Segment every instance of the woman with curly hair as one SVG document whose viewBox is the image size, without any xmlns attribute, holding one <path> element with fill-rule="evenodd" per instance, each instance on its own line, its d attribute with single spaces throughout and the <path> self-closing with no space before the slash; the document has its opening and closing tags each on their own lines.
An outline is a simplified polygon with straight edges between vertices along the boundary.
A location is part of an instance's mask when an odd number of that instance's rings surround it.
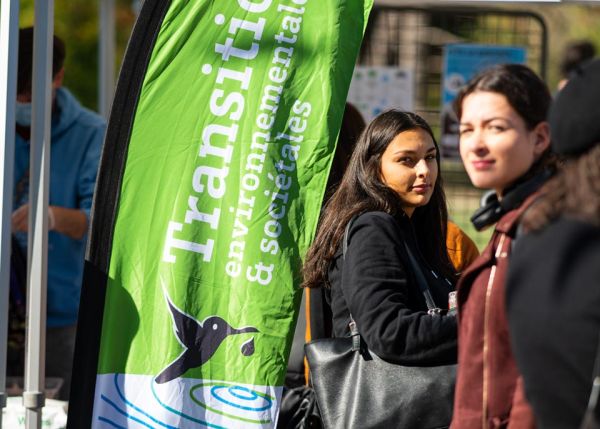
<svg viewBox="0 0 600 429">
<path fill-rule="evenodd" d="M 600 59 L 573 73 L 567 85 L 558 95 L 550 111 L 549 119 L 554 151 L 564 156 L 565 160 L 558 173 L 542 190 L 542 195 L 525 215 L 523 222 L 525 232 L 516 245 L 508 277 L 507 302 L 511 334 L 516 358 L 524 379 L 526 395 L 534 409 L 539 428 L 579 428 L 590 395 L 600 332 L 600 114 L 598 108 L 600 100 Z"/>
</svg>

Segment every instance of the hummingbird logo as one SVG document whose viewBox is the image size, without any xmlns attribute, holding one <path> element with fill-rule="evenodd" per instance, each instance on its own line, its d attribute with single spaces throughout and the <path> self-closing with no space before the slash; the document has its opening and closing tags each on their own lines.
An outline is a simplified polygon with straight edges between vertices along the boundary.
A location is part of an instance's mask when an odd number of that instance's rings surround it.
<svg viewBox="0 0 600 429">
<path fill-rule="evenodd" d="M 184 351 L 159 374 L 155 378 L 156 383 L 160 384 L 168 382 L 182 376 L 187 370 L 201 366 L 212 357 L 222 342 L 229 336 L 245 333 L 260 332 L 254 327 L 234 328 L 219 316 L 209 316 L 201 322 L 176 307 L 170 299 L 165 288 L 164 292 L 168 307 L 172 316 L 174 332 L 180 344 L 184 347 Z M 246 357 L 254 353 L 253 338 L 242 345 L 241 351 Z"/>
</svg>

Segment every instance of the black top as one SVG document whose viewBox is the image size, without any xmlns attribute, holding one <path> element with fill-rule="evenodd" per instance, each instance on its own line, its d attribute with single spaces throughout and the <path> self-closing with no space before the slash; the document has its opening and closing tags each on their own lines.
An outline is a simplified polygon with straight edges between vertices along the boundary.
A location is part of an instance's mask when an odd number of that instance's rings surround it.
<svg viewBox="0 0 600 429">
<path fill-rule="evenodd" d="M 528 234 L 518 238 L 512 256 L 507 286 L 507 305 L 512 342 L 517 363 L 524 378 L 526 395 L 534 410 L 540 428 L 579 428 L 588 401 L 592 384 L 594 358 L 596 354 L 600 332 L 600 228 L 578 221 L 563 218 L 549 225 L 540 233 Z"/>
<path fill-rule="evenodd" d="M 448 309 L 448 293 L 454 289 L 453 285 L 441 278 L 436 279 L 419 253 L 411 223 L 407 215 L 395 217 L 383 212 L 369 212 L 359 216 L 351 226 L 348 236 L 348 248 L 344 259 L 341 244 L 329 271 L 330 299 L 333 315 L 333 325 L 334 335 L 339 337 L 349 335 L 350 311 L 357 324 L 358 329 L 370 350 L 383 359 L 400 364 L 429 365 L 455 363 L 457 359 L 457 324 L 455 315 L 428 315 L 425 301 L 410 267 L 404 244 L 405 239 L 426 275 L 433 298 L 439 308 Z"/>
</svg>

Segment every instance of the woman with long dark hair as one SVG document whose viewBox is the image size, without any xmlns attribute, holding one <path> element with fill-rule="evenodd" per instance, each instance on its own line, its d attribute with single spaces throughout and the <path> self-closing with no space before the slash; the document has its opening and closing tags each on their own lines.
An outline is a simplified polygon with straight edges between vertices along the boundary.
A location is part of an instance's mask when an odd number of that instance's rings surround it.
<svg viewBox="0 0 600 429">
<path fill-rule="evenodd" d="M 325 206 L 316 237 L 305 258 L 304 287 L 328 287 L 333 316 L 333 330 L 336 337 L 349 335 L 349 324 L 352 316 L 368 348 L 383 359 L 400 364 L 443 364 L 456 362 L 456 317 L 445 313 L 428 314 L 427 305 L 410 265 L 405 245 L 408 245 L 426 276 L 435 306 L 448 310 L 448 295 L 454 288 L 455 271 L 449 259 L 446 247 L 447 208 L 439 169 L 440 157 L 436 141 L 428 124 L 416 114 L 392 110 L 377 116 L 361 135 L 339 187 Z M 344 232 L 350 222 L 347 251 L 342 255 Z"/>
<path fill-rule="evenodd" d="M 550 92 L 544 82 L 528 67 L 521 65 L 501 65 L 485 70 L 470 81 L 460 92 L 456 102 L 460 128 L 460 153 L 471 182 L 477 187 L 494 191 L 486 204 L 470 219 L 478 229 L 495 224 L 494 232 L 487 247 L 480 256 L 462 275 L 458 285 L 459 345 L 458 369 L 452 428 L 458 429 L 505 428 L 525 429 L 534 427 L 534 418 L 523 392 L 522 380 L 512 353 L 505 308 L 505 279 L 513 243 L 519 232 L 519 221 L 522 214 L 534 200 L 539 189 L 552 173 L 553 158 L 550 151 L 550 134 L 546 116 L 551 100 Z"/>
</svg>

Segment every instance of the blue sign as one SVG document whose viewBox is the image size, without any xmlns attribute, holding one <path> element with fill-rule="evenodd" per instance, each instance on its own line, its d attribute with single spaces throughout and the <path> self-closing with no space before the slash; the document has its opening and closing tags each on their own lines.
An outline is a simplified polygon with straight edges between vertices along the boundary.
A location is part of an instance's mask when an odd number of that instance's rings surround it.
<svg viewBox="0 0 600 429">
<path fill-rule="evenodd" d="M 468 44 L 449 44 L 445 48 L 443 75 L 443 103 L 444 105 L 454 99 L 457 94 L 459 89 L 465 84 L 478 72 L 486 68 L 497 64 L 514 63 L 518 63 L 522 64 L 526 62 L 526 52 L 525 48 L 519 47 L 486 45 Z"/>
<path fill-rule="evenodd" d="M 442 90 L 441 143 L 443 156 L 449 158 L 458 158 L 458 123 L 451 104 L 462 87 L 476 74 L 484 69 L 497 64 L 518 63 L 522 64 L 526 62 L 526 49 L 521 47 L 471 44 L 450 44 L 445 47 L 443 70 Z"/>
</svg>

